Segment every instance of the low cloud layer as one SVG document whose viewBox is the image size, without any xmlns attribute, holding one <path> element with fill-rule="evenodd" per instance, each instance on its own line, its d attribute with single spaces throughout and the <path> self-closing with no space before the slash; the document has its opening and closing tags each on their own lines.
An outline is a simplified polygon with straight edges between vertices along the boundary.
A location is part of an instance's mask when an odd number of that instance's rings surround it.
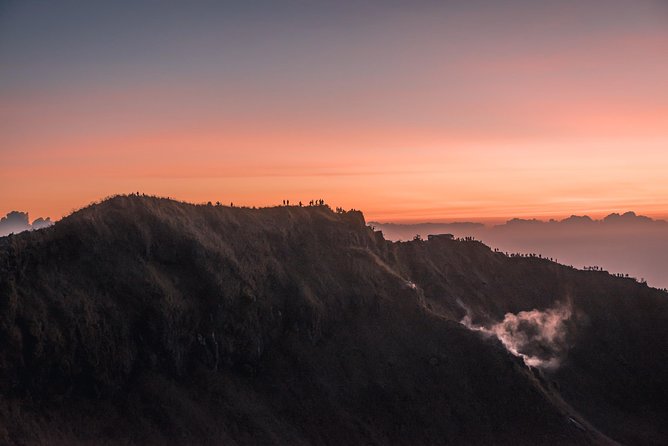
<svg viewBox="0 0 668 446">
<path fill-rule="evenodd" d="M 547 368 L 557 368 L 566 351 L 568 331 L 566 322 L 571 319 L 572 313 L 570 305 L 560 304 L 553 308 L 542 311 L 536 309 L 529 311 L 522 311 L 516 314 L 510 313 L 505 314 L 504 320 L 489 327 L 480 326 L 472 323 L 471 316 L 467 309 L 467 314 L 460 322 L 469 329 L 492 335 L 499 339 L 509 352 L 522 358 L 528 366 Z"/>
<path fill-rule="evenodd" d="M 5 236 L 12 233 L 19 233 L 28 230 L 32 230 L 41 229 L 52 225 L 53 223 L 49 217 L 45 218 L 38 218 L 33 221 L 31 225 L 29 221 L 29 217 L 28 213 L 17 211 L 11 211 L 4 217 L 0 218 L 0 236 Z"/>
<path fill-rule="evenodd" d="M 586 216 L 574 216 L 558 221 L 554 220 L 548 221 L 513 219 L 504 224 L 490 227 L 477 223 L 428 223 L 412 225 L 369 223 L 380 229 L 389 240 L 411 240 L 417 233 L 425 240 L 429 234 L 450 233 L 457 237 L 473 237 L 502 252 L 540 255 L 554 259 L 563 264 L 580 268 L 596 266 L 611 273 L 628 275 L 639 280 L 645 279 L 650 286 L 668 289 L 668 222 L 626 212 L 622 214 L 613 213 L 598 221 Z"/>
</svg>

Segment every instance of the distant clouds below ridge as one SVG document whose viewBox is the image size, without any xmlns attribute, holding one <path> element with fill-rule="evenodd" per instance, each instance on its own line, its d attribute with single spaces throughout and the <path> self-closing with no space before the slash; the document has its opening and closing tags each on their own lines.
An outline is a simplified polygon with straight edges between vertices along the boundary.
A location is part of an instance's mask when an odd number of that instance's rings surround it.
<svg viewBox="0 0 668 446">
<path fill-rule="evenodd" d="M 44 218 L 40 217 L 34 220 L 31 225 L 29 220 L 29 216 L 27 212 L 11 211 L 0 219 L 0 236 L 5 236 L 12 233 L 19 233 L 28 230 L 35 230 L 44 228 L 52 225 L 53 223 L 49 217 Z"/>
<path fill-rule="evenodd" d="M 593 219 L 587 216 L 572 216 L 562 220 L 512 219 L 503 224 L 492 226 L 471 222 L 403 224 L 369 222 L 377 229 L 382 230 L 385 237 L 391 240 L 410 240 L 416 235 L 426 238 L 429 234 L 450 233 L 457 237 L 471 236 L 500 251 L 511 253 L 535 254 L 553 258 L 560 263 L 577 267 L 598 266 L 612 273 L 627 273 L 639 279 L 645 278 L 651 286 L 668 287 L 668 221 L 648 218 L 630 211 L 622 214 L 613 213 L 600 220 Z"/>
</svg>

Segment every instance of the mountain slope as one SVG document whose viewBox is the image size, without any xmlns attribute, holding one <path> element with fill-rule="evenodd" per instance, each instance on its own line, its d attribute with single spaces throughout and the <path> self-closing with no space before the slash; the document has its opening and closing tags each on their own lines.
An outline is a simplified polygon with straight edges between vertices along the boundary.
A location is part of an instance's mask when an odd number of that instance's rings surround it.
<svg viewBox="0 0 668 446">
<path fill-rule="evenodd" d="M 3 443 L 136 444 L 610 444 L 617 442 L 665 443 L 668 435 L 661 421 L 667 419 L 667 295 L 634 282 L 595 272 L 582 272 L 539 259 L 507 258 L 478 243 L 440 240 L 391 243 L 366 226 L 361 212 L 332 213 L 327 206 L 254 209 L 192 205 L 148 197 L 120 196 L 79 211 L 50 228 L 0 239 L 0 438 Z M 491 327 L 510 313 L 553 308 L 558 302 L 570 305 L 574 316 L 564 323 L 564 346 L 548 353 L 559 360 L 559 368 L 529 368 L 494 337 L 459 323 L 467 316 L 475 327 Z"/>
</svg>

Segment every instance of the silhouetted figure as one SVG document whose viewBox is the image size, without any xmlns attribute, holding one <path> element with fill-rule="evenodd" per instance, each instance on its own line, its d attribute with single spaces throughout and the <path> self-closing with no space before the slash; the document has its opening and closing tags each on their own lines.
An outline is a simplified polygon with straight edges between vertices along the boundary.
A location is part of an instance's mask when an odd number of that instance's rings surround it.
<svg viewBox="0 0 668 446">
<path fill-rule="evenodd" d="M 299 207 L 302 207 L 302 203 L 303 202 L 299 201 Z"/>
</svg>

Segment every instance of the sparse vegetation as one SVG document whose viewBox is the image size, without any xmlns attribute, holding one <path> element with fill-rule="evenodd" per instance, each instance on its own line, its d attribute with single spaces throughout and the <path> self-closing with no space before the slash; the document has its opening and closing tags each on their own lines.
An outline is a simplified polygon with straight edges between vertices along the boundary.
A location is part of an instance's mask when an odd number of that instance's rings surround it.
<svg viewBox="0 0 668 446">
<path fill-rule="evenodd" d="M 79 210 L 49 229 L 0 238 L 0 428 L 0 444 L 29 444 L 105 442 L 109 444 L 315 444 L 369 444 L 519 443 L 606 444 L 608 437 L 629 444 L 662 443 L 668 436 L 663 422 L 667 411 L 668 297 L 664 292 L 607 274 L 590 274 L 535 257 L 516 259 L 493 251 L 478 241 L 458 242 L 448 238 L 391 244 L 366 224 L 360 211 L 332 211 L 319 199 L 305 206 L 252 208 L 184 204 L 166 198 L 132 195 L 115 197 Z M 559 370 L 532 370 L 498 344 L 460 326 L 462 302 L 485 324 L 503 320 L 505 313 L 547 308 L 568 297 L 578 318 L 569 323 L 571 347 Z M 629 415 L 624 424 L 616 423 L 618 414 Z"/>
</svg>

